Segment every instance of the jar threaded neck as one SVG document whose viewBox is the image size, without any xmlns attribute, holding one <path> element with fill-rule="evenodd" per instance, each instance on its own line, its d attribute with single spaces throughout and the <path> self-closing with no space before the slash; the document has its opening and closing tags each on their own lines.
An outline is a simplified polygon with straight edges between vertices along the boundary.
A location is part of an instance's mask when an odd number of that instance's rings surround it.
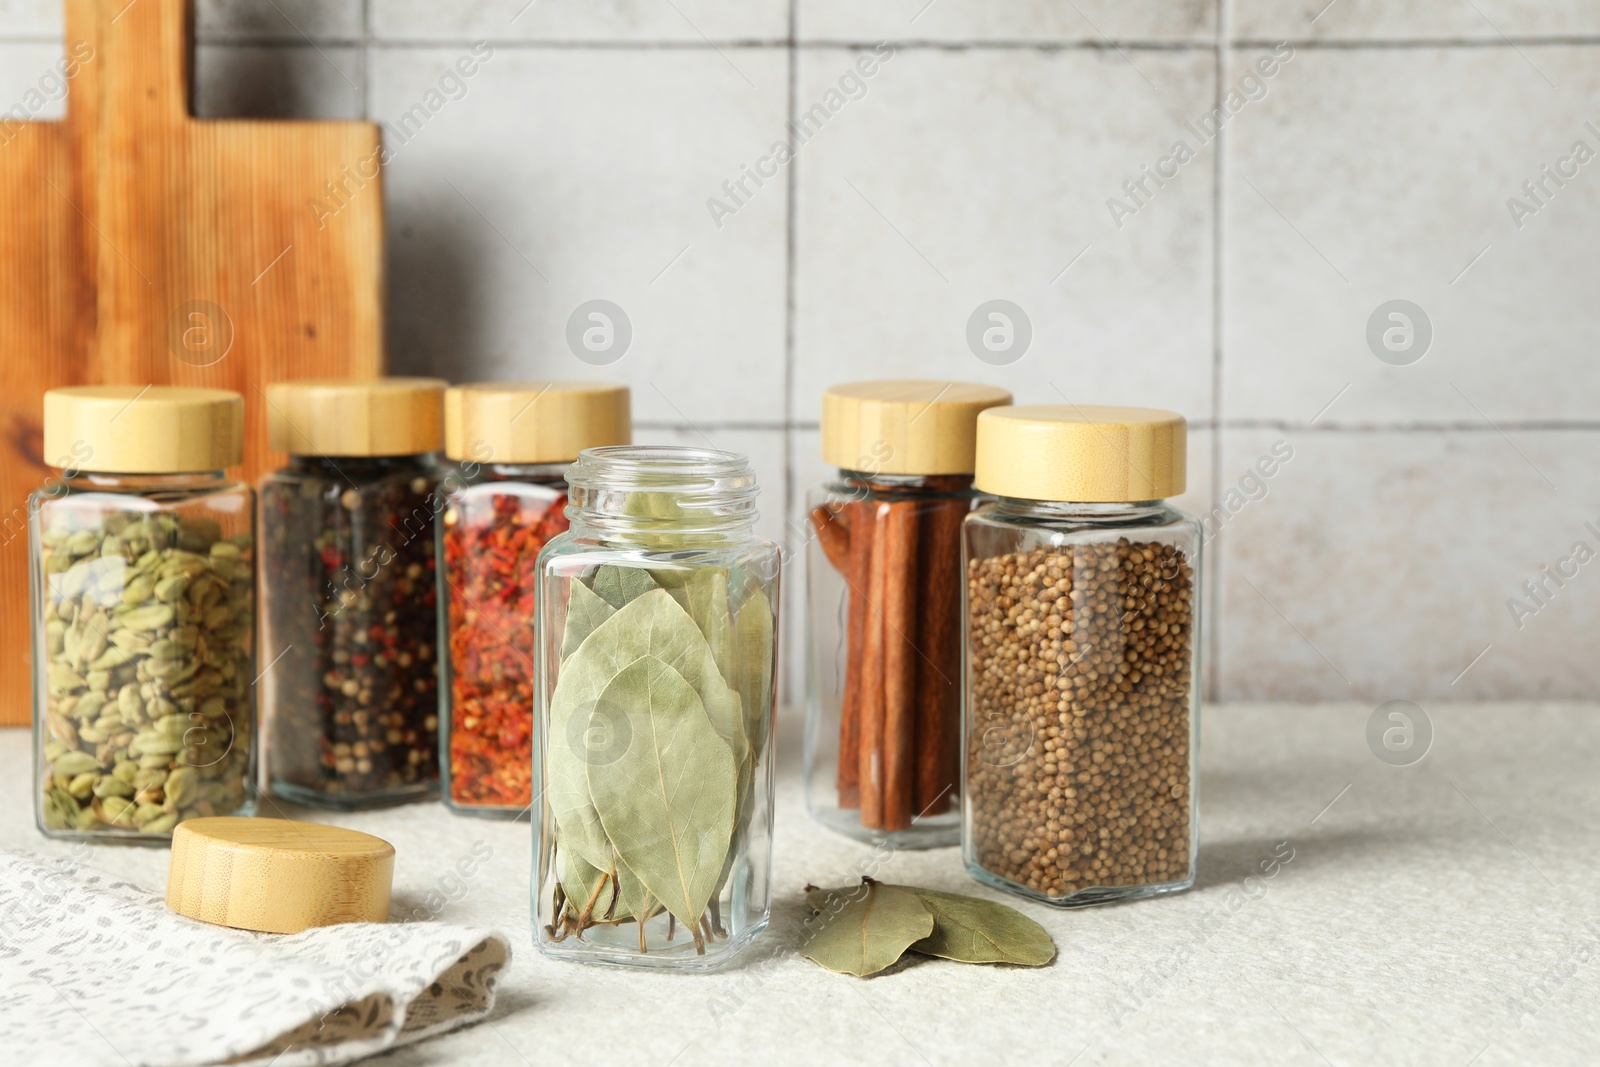
<svg viewBox="0 0 1600 1067">
<path fill-rule="evenodd" d="M 622 535 L 633 533 L 674 534 L 728 533 L 749 530 L 758 516 L 755 503 L 759 488 L 746 456 L 705 447 L 653 446 L 612 446 L 583 450 L 567 472 L 569 491 L 568 517 L 574 528 L 588 528 L 603 534 Z"/>
</svg>

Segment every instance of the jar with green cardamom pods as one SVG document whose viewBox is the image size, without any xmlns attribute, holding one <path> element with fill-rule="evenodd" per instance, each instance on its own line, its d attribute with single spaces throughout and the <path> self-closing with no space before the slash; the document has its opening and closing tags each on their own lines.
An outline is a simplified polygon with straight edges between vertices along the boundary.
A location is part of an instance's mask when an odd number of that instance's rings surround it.
<svg viewBox="0 0 1600 1067">
<path fill-rule="evenodd" d="M 722 966 L 758 935 L 769 919 L 774 685 L 780 558 L 776 545 L 753 534 L 757 485 L 745 456 L 706 449 L 641 446 L 585 449 L 567 472 L 569 530 L 552 539 L 539 555 L 535 744 L 536 848 L 534 894 L 537 946 L 547 955 L 576 961 L 691 970 Z"/>
<path fill-rule="evenodd" d="M 152 386 L 86 386 L 50 390 L 44 400 L 44 456 L 59 469 L 30 499 L 36 815 L 46 836 L 165 843 L 178 823 L 192 817 L 254 813 L 254 492 L 225 473 L 242 460 L 242 398 L 229 391 Z"/>
</svg>

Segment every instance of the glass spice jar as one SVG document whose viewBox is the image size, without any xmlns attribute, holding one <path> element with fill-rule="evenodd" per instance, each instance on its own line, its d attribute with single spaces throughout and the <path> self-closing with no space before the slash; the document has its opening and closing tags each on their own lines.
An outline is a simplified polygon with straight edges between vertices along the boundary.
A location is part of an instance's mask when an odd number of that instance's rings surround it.
<svg viewBox="0 0 1600 1067">
<path fill-rule="evenodd" d="M 541 553 L 537 640 L 541 654 L 535 773 L 540 795 L 533 890 L 536 941 L 544 954 L 578 961 L 679 969 L 711 969 L 727 962 L 763 929 L 769 917 L 773 718 L 780 560 L 777 546 L 752 534 L 758 488 L 745 457 L 732 453 L 674 446 L 586 449 L 568 471 L 570 528 Z"/>
<path fill-rule="evenodd" d="M 60 457 L 64 472 L 30 497 L 36 818 L 46 836 L 166 843 L 180 821 L 202 816 L 254 813 L 254 493 L 224 471 L 242 461 L 242 399 L 231 391 L 153 386 L 87 386 L 50 390 L 44 397 L 44 455 Z"/>
<path fill-rule="evenodd" d="M 967 517 L 964 528 L 967 620 L 963 856 L 970 873 L 980 881 L 1054 905 L 1081 906 L 1184 890 L 1193 884 L 1198 841 L 1197 784 L 1200 524 L 1163 502 L 1185 488 L 1186 424 L 1178 414 L 1151 409 L 1070 406 L 992 408 L 978 418 L 976 486 L 998 498 Z"/>
<path fill-rule="evenodd" d="M 435 522 L 444 502 L 437 491 L 442 471 L 435 454 L 442 444 L 442 381 L 422 378 L 280 382 L 267 387 L 270 444 L 291 454 L 287 466 L 262 479 L 263 661 L 262 691 L 264 781 L 271 794 L 312 806 L 348 810 L 402 802 L 434 795 L 438 782 L 438 621 Z"/>
<path fill-rule="evenodd" d="M 955 845 L 959 840 L 961 523 L 977 499 L 972 483 L 976 421 L 982 409 L 1011 403 L 1008 391 L 988 386 L 936 381 L 875 381 L 835 387 L 823 394 L 822 455 L 839 475 L 809 493 L 806 789 L 808 809 L 823 824 L 859 840 L 888 842 L 897 847 Z"/>
<path fill-rule="evenodd" d="M 567 529 L 565 470 L 584 448 L 630 443 L 629 391 L 623 386 L 594 382 L 477 383 L 449 388 L 445 395 L 445 455 L 455 463 L 442 484 L 446 499 L 438 530 L 440 594 L 447 611 L 442 657 L 440 758 L 444 801 L 457 813 L 510 817 L 527 812 L 532 801 L 532 736 L 536 649 L 534 629 L 538 553 L 550 539 Z"/>
</svg>

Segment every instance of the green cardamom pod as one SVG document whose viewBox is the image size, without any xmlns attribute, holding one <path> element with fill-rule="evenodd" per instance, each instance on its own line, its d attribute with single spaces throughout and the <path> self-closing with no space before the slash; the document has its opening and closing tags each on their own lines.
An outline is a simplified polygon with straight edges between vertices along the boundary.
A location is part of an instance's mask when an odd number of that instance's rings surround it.
<svg viewBox="0 0 1600 1067">
<path fill-rule="evenodd" d="M 131 783 L 122 780 L 114 775 L 100 777 L 98 781 L 93 783 L 93 792 L 96 797 L 104 798 L 110 796 L 131 797 L 135 791 Z"/>
<path fill-rule="evenodd" d="M 89 771 L 74 776 L 68 785 L 67 792 L 78 800 L 83 800 L 89 798 L 98 777 L 94 771 Z"/>
<path fill-rule="evenodd" d="M 175 618 L 174 608 L 166 604 L 148 604 L 122 616 L 122 624 L 128 628 L 135 630 L 157 630 L 171 625 Z"/>
<path fill-rule="evenodd" d="M 179 821 L 179 816 L 177 812 L 166 812 L 160 816 L 138 827 L 141 833 L 150 834 L 169 834 Z"/>
<path fill-rule="evenodd" d="M 66 550 L 74 555 L 85 555 L 98 550 L 101 542 L 101 535 L 95 530 L 82 530 L 72 534 L 66 541 Z"/>
<path fill-rule="evenodd" d="M 150 599 L 156 588 L 156 583 L 148 576 L 140 575 L 129 582 L 125 587 L 122 594 L 123 603 L 133 605 L 141 605 Z"/>
<path fill-rule="evenodd" d="M 120 824 L 131 825 L 136 808 L 135 802 L 121 796 L 108 796 L 98 800 L 99 816 L 101 820 L 109 824 Z"/>
<path fill-rule="evenodd" d="M 187 807 L 196 799 L 199 785 L 199 777 L 194 768 L 185 766 L 177 768 L 170 772 L 164 785 L 167 803 L 174 807 L 180 808 Z"/>
<path fill-rule="evenodd" d="M 154 585 L 154 594 L 160 601 L 171 603 L 184 596 L 191 584 L 189 577 L 183 574 L 174 574 L 163 578 Z"/>
<path fill-rule="evenodd" d="M 64 754 L 55 760 L 51 769 L 57 774 L 72 778 L 84 773 L 97 770 L 99 765 L 91 754 L 79 751 L 72 751 Z"/>
</svg>

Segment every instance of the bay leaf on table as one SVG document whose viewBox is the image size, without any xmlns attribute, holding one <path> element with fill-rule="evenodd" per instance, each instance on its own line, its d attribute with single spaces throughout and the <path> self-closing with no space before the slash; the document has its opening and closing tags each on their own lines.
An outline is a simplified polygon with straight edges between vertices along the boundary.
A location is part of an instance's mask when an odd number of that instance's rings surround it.
<svg viewBox="0 0 1600 1067">
<path fill-rule="evenodd" d="M 859 887 L 821 891 L 825 905 L 809 922 L 799 941 L 799 952 L 828 970 L 864 977 L 891 967 L 914 944 L 931 934 L 935 918 L 917 894 L 904 888 L 870 881 Z"/>
<path fill-rule="evenodd" d="M 572 579 L 569 583 L 569 598 L 561 654 L 562 663 L 572 655 L 587 637 L 615 612 L 616 608 L 578 579 Z"/>
<path fill-rule="evenodd" d="M 665 590 L 655 589 L 627 603 L 599 625 L 562 665 L 550 703 L 550 720 L 545 750 L 547 773 L 545 796 L 559 828 L 561 842 L 597 868 L 606 869 L 614 853 L 589 794 L 588 767 L 594 760 L 614 759 L 616 749 L 631 742 L 631 720 L 617 708 L 601 701 L 602 693 L 617 675 L 641 656 L 651 656 L 672 666 L 699 695 L 704 715 L 731 751 L 745 751 L 739 695 L 727 686 L 698 627 Z M 589 742 L 597 735 L 602 743 L 598 752 Z"/>
<path fill-rule="evenodd" d="M 590 763 L 588 774 L 590 796 L 617 854 L 652 896 L 689 929 L 694 930 L 719 885 L 734 826 L 737 769 L 732 752 L 713 729 L 694 687 L 667 663 L 646 654 L 617 673 L 601 695 L 601 702 L 628 715 L 633 743 L 614 761 Z"/>
<path fill-rule="evenodd" d="M 1003 963 L 1033 967 L 1046 965 L 1056 956 L 1056 947 L 1048 932 L 1038 923 L 1009 906 L 975 897 L 914 888 L 914 892 L 934 916 L 934 928 L 931 935 L 911 946 L 917 952 L 967 963 Z"/>
<path fill-rule="evenodd" d="M 895 885 L 890 887 L 916 895 L 935 919 L 931 934 L 912 945 L 910 951 L 966 963 L 1005 963 L 1023 966 L 1044 966 L 1056 956 L 1055 942 L 1041 925 L 1007 905 L 967 895 L 946 893 L 917 887 Z M 862 898 L 872 883 L 865 881 L 859 885 L 827 889 L 808 887 L 805 900 L 813 909 L 826 914 Z"/>
</svg>

